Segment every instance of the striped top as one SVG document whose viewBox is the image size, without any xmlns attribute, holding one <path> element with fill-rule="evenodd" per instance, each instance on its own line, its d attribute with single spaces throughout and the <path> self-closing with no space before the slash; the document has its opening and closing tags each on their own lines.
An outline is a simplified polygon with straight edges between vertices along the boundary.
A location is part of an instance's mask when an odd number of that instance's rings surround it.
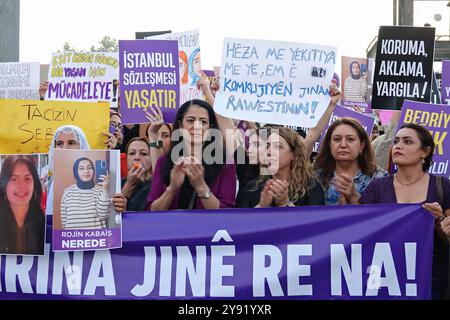
<svg viewBox="0 0 450 320">
<path fill-rule="evenodd" d="M 65 189 L 62 199 L 61 206 L 62 229 L 97 229 L 106 228 L 106 220 L 110 211 L 111 198 L 109 194 L 102 189 L 98 188 L 87 189 L 85 190 L 78 188 L 76 184 L 75 184 Z"/>
<path fill-rule="evenodd" d="M 366 102 L 366 96 L 368 92 L 368 89 L 367 84 L 364 78 L 360 78 L 356 80 L 350 77 L 347 77 L 344 84 L 344 98 L 346 98 L 342 100 L 354 102 Z"/>
</svg>

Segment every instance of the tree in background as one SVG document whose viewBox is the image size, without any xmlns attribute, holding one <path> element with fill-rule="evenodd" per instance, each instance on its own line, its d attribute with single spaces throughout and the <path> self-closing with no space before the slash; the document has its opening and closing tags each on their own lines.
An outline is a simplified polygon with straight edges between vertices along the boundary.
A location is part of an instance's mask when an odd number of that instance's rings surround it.
<svg viewBox="0 0 450 320">
<path fill-rule="evenodd" d="M 62 50 L 58 50 L 57 52 L 59 53 L 60 52 L 70 52 L 79 51 L 68 43 L 70 42 L 65 42 L 63 46 Z"/>
<path fill-rule="evenodd" d="M 108 36 L 104 36 L 98 43 L 100 46 L 96 48 L 92 45 L 90 51 L 93 52 L 118 52 L 119 47 L 118 42 L 117 40 Z"/>
<path fill-rule="evenodd" d="M 90 52 L 118 52 L 119 47 L 118 42 L 116 39 L 112 38 L 109 36 L 105 36 L 99 41 L 98 42 L 99 45 L 96 49 L 94 45 L 90 47 Z M 86 50 L 79 50 L 71 46 L 69 42 L 65 42 L 62 49 L 57 51 L 60 52 L 73 52 L 75 51 L 82 52 Z"/>
</svg>

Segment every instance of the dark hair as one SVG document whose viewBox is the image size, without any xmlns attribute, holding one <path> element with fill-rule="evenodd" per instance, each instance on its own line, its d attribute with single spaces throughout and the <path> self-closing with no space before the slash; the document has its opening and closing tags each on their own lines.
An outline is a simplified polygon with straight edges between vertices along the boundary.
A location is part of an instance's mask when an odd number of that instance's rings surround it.
<svg viewBox="0 0 450 320">
<path fill-rule="evenodd" d="M 336 120 L 331 124 L 327 131 L 315 161 L 314 168 L 316 170 L 321 170 L 320 175 L 320 179 L 324 188 L 328 187 L 329 181 L 333 176 L 336 166 L 336 162 L 332 155 L 330 146 L 332 134 L 337 127 L 341 125 L 350 125 L 357 133 L 361 143 L 364 143 L 364 147 L 361 154 L 357 157 L 358 164 L 362 172 L 367 175 L 373 175 L 376 169 L 375 157 L 374 154 L 369 137 L 359 122 L 351 118 L 344 117 Z"/>
<path fill-rule="evenodd" d="M 214 111 L 211 105 L 205 101 L 197 99 L 193 99 L 184 103 L 179 109 L 175 117 L 173 125 L 173 132 L 179 129 L 185 114 L 193 105 L 204 109 L 208 112 L 208 117 L 210 125 L 209 129 L 215 129 L 219 130 L 218 122 Z M 204 161 L 204 157 L 202 157 L 203 166 L 205 170 L 205 181 L 209 186 L 215 181 L 221 170 L 225 161 L 226 152 L 222 150 L 223 157 L 221 163 L 206 164 Z M 166 185 L 170 185 L 170 173 L 174 164 L 171 157 L 174 147 L 178 145 L 178 143 L 184 143 L 182 135 L 181 134 L 178 142 L 172 139 L 169 152 L 168 153 L 168 157 L 162 172 L 163 180 Z M 207 138 L 203 144 L 202 151 L 209 145 L 213 143 L 218 143 L 223 150 L 223 138 L 221 137 L 220 141 L 216 141 L 216 137 L 211 137 L 211 139 Z M 213 156 L 215 156 L 215 150 L 213 150 Z"/>
<path fill-rule="evenodd" d="M 173 125 L 170 123 L 165 123 L 160 127 L 166 126 L 168 128 L 170 135 L 172 135 L 173 129 Z M 146 132 L 145 131 L 146 137 L 149 141 L 148 129 L 149 131 L 150 126 L 148 126 Z"/>
<path fill-rule="evenodd" d="M 417 124 L 413 124 L 411 123 L 409 124 L 405 124 L 401 126 L 399 130 L 405 128 L 415 130 L 421 143 L 422 150 L 426 151 L 427 148 L 430 148 L 430 152 L 428 156 L 424 159 L 424 162 L 422 167 L 424 172 L 427 172 L 431 165 L 435 147 L 434 139 L 429 131 L 426 127 Z"/>
<path fill-rule="evenodd" d="M 0 201 L 4 201 L 7 205 L 7 209 L 11 210 L 6 194 L 6 189 L 7 185 L 11 178 L 15 167 L 20 164 L 25 164 L 30 172 L 33 180 L 34 185 L 33 189 L 33 193 L 32 197 L 30 201 L 30 208 L 28 213 L 35 213 L 42 214 L 42 210 L 40 206 L 42 192 L 42 188 L 38 173 L 35 165 L 33 160 L 30 156 L 20 155 L 10 155 L 5 158 L 2 166 L 0 174 Z"/>
<path fill-rule="evenodd" d="M 349 68 L 350 74 L 352 78 L 353 79 L 357 80 L 360 79 L 361 75 L 361 73 L 358 75 L 356 75 L 354 74 L 352 69 L 354 64 L 357 64 L 360 70 L 361 67 L 359 63 L 360 62 L 354 61 L 350 63 Z"/>
<path fill-rule="evenodd" d="M 132 142 L 139 141 L 144 142 L 147 146 L 150 151 L 149 140 L 145 137 L 135 137 L 130 140 L 129 141 L 126 146 L 125 150 L 125 154 L 128 154 L 128 150 Z"/>
<path fill-rule="evenodd" d="M 90 159 L 86 157 L 82 157 L 77 159 L 74 163 L 73 168 L 73 175 L 76 180 L 76 183 L 79 188 L 84 190 L 89 189 L 91 189 L 95 187 L 95 181 L 94 183 L 95 177 L 95 168 L 94 164 L 91 159 Z M 89 161 L 91 165 L 94 172 L 92 179 L 89 181 L 82 181 L 78 173 L 79 165 L 81 161 Z"/>
<path fill-rule="evenodd" d="M 110 109 L 110 118 L 114 115 L 118 116 L 122 121 L 122 119 L 121 114 L 118 112 L 114 110 Z"/>
</svg>

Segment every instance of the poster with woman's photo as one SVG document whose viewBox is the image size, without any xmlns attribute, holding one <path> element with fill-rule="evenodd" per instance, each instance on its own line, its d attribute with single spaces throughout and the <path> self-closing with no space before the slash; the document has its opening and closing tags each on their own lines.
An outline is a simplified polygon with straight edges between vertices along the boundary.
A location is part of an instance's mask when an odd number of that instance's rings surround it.
<svg viewBox="0 0 450 320">
<path fill-rule="evenodd" d="M 55 148 L 54 160 L 53 234 L 52 247 L 54 251 L 72 251 L 95 250 L 118 248 L 122 247 L 122 226 L 120 213 L 116 212 L 112 202 L 113 195 L 120 192 L 120 170 L 119 166 L 120 156 L 118 150 L 61 150 Z"/>
<path fill-rule="evenodd" d="M 46 175 L 42 173 L 46 172 L 47 155 L 39 154 L 28 155 L 24 154 L 14 155 L 0 155 L 0 254 L 29 255 L 44 255 L 45 229 L 45 193 Z M 44 177 L 42 182 L 40 177 Z"/>
<path fill-rule="evenodd" d="M 342 84 L 342 95 L 341 102 L 343 106 L 350 107 L 356 106 L 363 109 L 367 113 L 369 113 L 371 109 L 371 97 L 373 82 L 373 72 L 374 60 L 366 58 L 358 58 L 342 56 L 342 62 L 341 64 L 342 68 L 341 72 Z"/>
</svg>

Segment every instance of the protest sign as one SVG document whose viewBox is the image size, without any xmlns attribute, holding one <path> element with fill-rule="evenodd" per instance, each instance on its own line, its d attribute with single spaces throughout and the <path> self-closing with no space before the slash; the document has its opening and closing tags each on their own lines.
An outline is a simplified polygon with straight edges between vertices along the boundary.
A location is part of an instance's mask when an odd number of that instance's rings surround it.
<svg viewBox="0 0 450 320">
<path fill-rule="evenodd" d="M 44 255 L 45 233 L 46 226 L 44 209 L 42 203 L 45 203 L 44 192 L 47 181 L 46 177 L 47 171 L 45 166 L 47 158 L 47 154 L 37 154 L 31 155 L 23 154 L 17 155 L 0 155 L 0 254 L 40 255 Z"/>
<path fill-rule="evenodd" d="M 431 104 L 409 101 L 406 100 L 403 104 L 403 106 L 398 128 L 400 128 L 403 124 L 412 123 L 424 125 L 429 130 L 433 137 L 435 144 L 435 150 L 432 164 L 428 172 L 435 175 L 450 178 L 449 162 L 450 160 L 450 139 L 448 136 L 450 125 L 450 108 L 446 105 L 441 105 Z"/>
<path fill-rule="evenodd" d="M 325 111 L 330 101 L 329 88 L 333 77 L 336 60 L 336 48 L 327 46 L 309 44 L 226 38 L 224 42 L 223 54 L 220 78 L 220 89 L 215 98 L 214 110 L 225 117 L 250 121 L 285 125 L 311 127 L 315 126 L 317 122 Z"/>
<path fill-rule="evenodd" d="M 7 99 L 24 99 L 35 100 L 39 99 L 38 89 L 39 91 L 40 64 L 36 62 L 26 63 L 15 62 L 13 63 L 0 63 L 0 99 L 4 98 Z"/>
<path fill-rule="evenodd" d="M 369 136 L 371 135 L 375 120 L 375 118 L 367 114 L 361 113 L 339 105 L 336 106 L 326 126 L 323 130 L 319 141 L 315 143 L 314 151 L 318 152 L 328 129 L 331 124 L 336 120 L 340 118 L 346 117 L 351 118 L 359 122 Z"/>
<path fill-rule="evenodd" d="M 361 108 L 366 112 L 370 111 L 372 85 L 373 81 L 373 59 L 363 58 L 358 58 L 342 56 L 341 70 L 342 69 L 341 75 L 344 80 L 342 87 L 342 94 L 341 101 L 342 105 L 348 107 L 357 106 Z M 368 61 L 372 59 L 371 63 Z"/>
<path fill-rule="evenodd" d="M 450 105 L 450 60 L 446 60 L 442 62 L 442 72 L 440 84 L 441 86 L 441 98 L 442 104 L 445 104 Z"/>
<path fill-rule="evenodd" d="M 71 101 L 82 101 L 87 102 L 106 101 L 110 102 L 112 107 L 117 107 L 117 82 L 119 74 L 118 52 L 64 52 L 52 54 L 48 74 L 49 86 L 46 95 L 46 100 Z"/>
<path fill-rule="evenodd" d="M 120 192 L 120 150 L 101 151 L 93 150 L 67 150 L 55 149 L 54 160 L 54 172 L 53 221 L 52 247 L 54 251 L 69 251 L 102 250 L 122 247 L 122 242 L 121 216 L 115 210 L 111 200 L 115 193 Z"/>
<path fill-rule="evenodd" d="M 195 30 L 191 31 L 165 34 L 147 37 L 145 39 L 174 40 L 178 41 L 179 59 L 180 89 L 180 105 L 187 101 L 194 99 L 202 99 L 203 95 L 196 85 L 201 76 L 201 57 L 200 53 L 199 30 Z"/>
<path fill-rule="evenodd" d="M 430 103 L 431 84 L 433 69 L 435 29 L 430 27 L 383 26 L 379 29 L 374 78 L 374 84 L 372 98 L 372 109 L 381 109 L 400 110 L 404 100 L 420 101 Z"/>
<path fill-rule="evenodd" d="M 439 73 L 433 72 L 432 83 L 431 96 L 430 103 L 435 104 L 441 104 L 441 91 L 438 82 Z"/>
<path fill-rule="evenodd" d="M 123 214 L 123 245 L 121 249 L 84 252 L 51 252 L 50 246 L 46 245 L 46 256 L 42 259 L 27 256 L 20 260 L 15 257 L 1 257 L 0 281 L 7 285 L 0 287 L 0 299 L 236 299 L 309 299 L 382 299 L 430 299 L 434 217 L 416 204 L 394 205 L 325 206 L 222 210 L 200 210 L 130 213 Z"/>
<path fill-rule="evenodd" d="M 148 123 L 145 113 L 148 108 L 157 107 L 161 108 L 165 122 L 172 122 L 179 107 L 179 98 L 178 43 L 174 41 L 150 40 L 119 40 L 120 82 L 121 111 L 123 124 L 129 124 Z"/>
<path fill-rule="evenodd" d="M 0 135 L 1 139 L 0 148 L 0 153 L 47 153 L 49 149 L 54 133 L 58 127 L 65 125 L 74 125 L 80 127 L 84 132 L 92 149 L 105 149 L 105 137 L 102 133 L 107 133 L 109 125 L 109 106 L 108 102 L 96 103 L 29 100 L 0 100 Z"/>
</svg>

